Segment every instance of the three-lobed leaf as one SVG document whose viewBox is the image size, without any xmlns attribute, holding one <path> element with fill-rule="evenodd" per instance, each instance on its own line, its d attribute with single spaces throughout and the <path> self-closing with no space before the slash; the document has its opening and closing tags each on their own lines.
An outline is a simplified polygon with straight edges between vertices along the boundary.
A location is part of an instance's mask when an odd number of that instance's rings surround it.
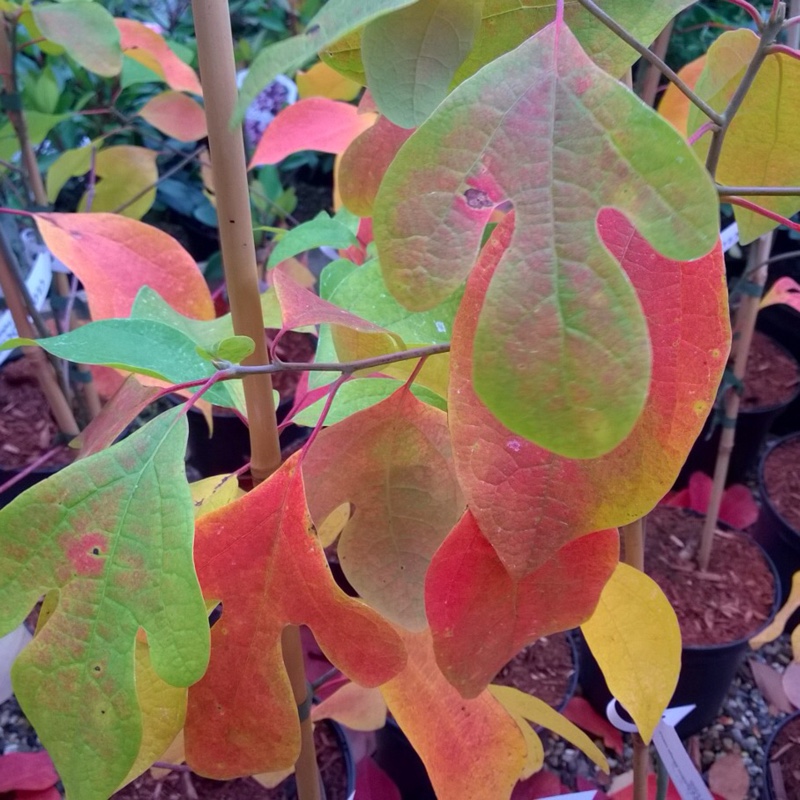
<svg viewBox="0 0 800 800">
<path fill-rule="evenodd" d="M 294 764 L 299 753 L 300 733 L 297 712 L 281 654 L 281 632 L 286 625 L 308 625 L 330 661 L 363 686 L 377 686 L 399 672 L 405 664 L 405 652 L 399 636 L 378 614 L 359 601 L 346 596 L 335 584 L 309 516 L 301 474 L 296 456 L 246 496 L 199 519 L 195 532 L 195 564 L 207 600 L 223 602 L 223 614 L 211 630 L 211 659 L 204 677 L 190 688 L 186 728 L 186 760 L 196 772 L 210 777 L 225 778 L 286 769 Z"/>
<path fill-rule="evenodd" d="M 629 434 L 645 403 L 650 375 L 650 351 L 645 322 L 637 298 L 619 263 L 604 249 L 596 230 L 597 213 L 605 206 L 621 209 L 657 249 L 673 258 L 697 258 L 713 248 L 718 232 L 716 192 L 702 165 L 674 129 L 589 59 L 566 25 L 552 24 L 454 90 L 403 146 L 384 177 L 375 204 L 375 239 L 388 288 L 401 303 L 416 310 L 437 304 L 458 288 L 476 259 L 486 224 L 497 205 L 511 201 L 517 213 L 514 232 L 485 293 L 475 334 L 474 385 L 479 397 L 507 428 L 549 449 L 572 458 L 594 458 L 611 450 Z"/>
<path fill-rule="evenodd" d="M 208 661 L 208 621 L 192 561 L 193 518 L 191 497 L 184 473 L 184 453 L 187 436 L 186 418 L 176 409 L 162 415 L 118 445 L 73 464 L 19 496 L 0 512 L 3 545 L 0 551 L 0 632 L 5 633 L 20 623 L 43 593 L 56 589 L 59 593 L 55 611 L 14 665 L 11 678 L 21 704 L 54 759 L 69 794 L 86 797 L 108 797 L 122 782 L 137 756 L 144 729 L 135 680 L 134 654 L 138 629 L 145 629 L 154 671 L 171 686 L 186 687 L 201 677 Z"/>
</svg>

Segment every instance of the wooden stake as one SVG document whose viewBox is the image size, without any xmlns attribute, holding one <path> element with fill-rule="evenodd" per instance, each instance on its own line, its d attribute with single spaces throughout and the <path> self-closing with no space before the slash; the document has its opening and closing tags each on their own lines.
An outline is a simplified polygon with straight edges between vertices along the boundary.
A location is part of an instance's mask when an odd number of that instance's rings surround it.
<svg viewBox="0 0 800 800">
<path fill-rule="evenodd" d="M 800 49 L 800 25 L 795 24 L 789 27 L 787 31 L 787 45 L 795 50 Z M 790 0 L 789 13 L 788 11 L 787 17 L 793 17 L 800 16 L 800 0 Z"/>
<path fill-rule="evenodd" d="M 70 437 L 78 435 L 79 429 L 72 411 L 57 382 L 55 373 L 44 352 L 39 346 L 22 348 L 24 355 L 33 365 L 41 391 L 45 396 L 58 426 L 62 433 Z M 4 246 L 0 246 L 0 285 L 19 336 L 36 339 L 36 333 L 28 318 L 27 311 L 18 291 L 17 283 L 14 279 Z M 5 244 L 3 239 L 0 245 Z"/>
<path fill-rule="evenodd" d="M 757 315 L 768 271 L 768 260 L 772 244 L 772 232 L 761 237 L 750 249 L 746 270 L 746 280 L 761 291 L 744 293 L 736 315 L 732 353 L 734 377 L 741 382 L 744 378 Z M 710 560 L 714 535 L 718 521 L 722 497 L 725 487 L 731 455 L 735 441 L 735 427 L 740 405 L 740 394 L 733 388 L 729 388 L 724 399 L 724 418 L 715 468 L 712 489 L 703 529 L 698 559 L 699 568 L 707 572 Z"/>
<path fill-rule="evenodd" d="M 644 572 L 644 545 L 645 541 L 644 528 L 644 519 L 638 519 L 631 524 L 620 527 L 620 533 L 623 541 L 624 549 L 623 562 L 639 570 Z M 647 784 L 650 764 L 649 759 L 649 749 L 638 733 L 633 733 L 632 737 L 633 751 L 633 800 L 648 800 L 648 789 Z"/>
<path fill-rule="evenodd" d="M 657 98 L 661 75 L 660 71 L 652 64 L 648 64 L 644 76 L 641 87 L 641 98 L 648 105 L 654 107 Z M 665 57 L 674 26 L 674 21 L 673 19 L 656 39 L 651 47 L 651 49 L 662 61 Z"/>
<path fill-rule="evenodd" d="M 265 364 L 269 362 L 260 301 L 254 241 L 252 227 L 244 144 L 241 129 L 231 129 L 230 123 L 238 93 L 237 89 L 229 9 L 226 0 L 193 0 L 192 4 L 208 128 L 211 166 L 214 178 L 222 256 L 235 334 L 248 336 L 254 341 L 255 351 L 243 364 Z M 281 459 L 271 381 L 269 374 L 252 374 L 243 380 L 251 442 L 251 468 L 254 484 L 260 483 L 279 467 Z M 307 714 L 301 721 L 301 751 L 295 768 L 299 800 L 320 800 L 320 786 L 310 718 Z M 298 708 L 305 709 L 308 695 L 299 630 L 289 627 L 282 636 L 283 657 Z"/>
</svg>

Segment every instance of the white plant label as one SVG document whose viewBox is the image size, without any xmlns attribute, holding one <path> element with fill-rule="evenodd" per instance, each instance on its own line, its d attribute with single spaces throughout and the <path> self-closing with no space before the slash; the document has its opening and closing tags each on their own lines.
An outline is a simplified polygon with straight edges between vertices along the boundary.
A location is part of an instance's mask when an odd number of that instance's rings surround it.
<svg viewBox="0 0 800 800">
<path fill-rule="evenodd" d="M 721 231 L 720 235 L 723 251 L 726 253 L 739 242 L 739 232 L 737 223 L 734 222 Z"/>
<path fill-rule="evenodd" d="M 653 742 L 672 782 L 683 800 L 714 800 L 710 792 L 679 738 L 675 728 L 695 707 L 693 704 L 666 709 L 654 732 Z M 638 730 L 634 724 L 623 719 L 618 711 L 616 698 L 608 702 L 606 711 L 609 721 L 622 732 L 634 733 Z"/>
</svg>

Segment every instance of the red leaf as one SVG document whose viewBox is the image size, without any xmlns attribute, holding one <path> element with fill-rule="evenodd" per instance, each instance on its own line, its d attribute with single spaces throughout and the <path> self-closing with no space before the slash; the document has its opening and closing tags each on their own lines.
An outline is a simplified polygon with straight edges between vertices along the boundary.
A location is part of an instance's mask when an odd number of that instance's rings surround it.
<svg viewBox="0 0 800 800">
<path fill-rule="evenodd" d="M 0 756 L 0 793 L 11 792 L 18 790 L 37 791 L 44 791 L 54 786 L 59 779 L 49 755 L 45 750 L 36 752 L 16 752 Z"/>
<path fill-rule="evenodd" d="M 572 697 L 562 712 L 564 716 L 587 732 L 597 736 L 601 736 L 605 746 L 613 750 L 619 755 L 623 755 L 623 742 L 621 732 L 604 717 L 597 713 L 588 701 L 582 697 Z"/>
<path fill-rule="evenodd" d="M 52 786 L 46 789 L 29 791 L 19 790 L 14 794 L 14 800 L 61 800 L 61 794 L 55 786 Z"/>
<path fill-rule="evenodd" d="M 374 201 L 384 174 L 402 145 L 415 130 L 398 127 L 384 117 L 379 117 L 375 125 L 359 135 L 344 152 L 339 168 L 338 177 L 339 182 L 338 187 L 343 203 L 350 211 L 363 217 L 371 218 Z"/>
<path fill-rule="evenodd" d="M 596 605 L 600 592 L 617 564 L 619 551 L 617 531 L 613 530 L 597 532 L 567 544 L 542 565 L 521 577 L 510 574 L 468 510 L 435 554 L 426 578 L 426 609 L 433 636 L 437 662 L 449 681 L 466 697 L 477 696 L 501 668 L 528 643 L 548 634 L 577 626 L 588 619 Z"/>
<path fill-rule="evenodd" d="M 277 164 L 289 155 L 304 150 L 313 150 L 336 154 L 344 152 L 354 139 L 374 124 L 376 117 L 373 113 L 360 113 L 356 106 L 322 97 L 310 97 L 299 101 L 281 110 L 267 127 L 257 146 L 250 164 L 250 168 L 266 164 Z"/>
<path fill-rule="evenodd" d="M 566 793 L 570 790 L 560 782 L 558 775 L 548 770 L 544 769 L 528 779 L 517 784 L 512 792 L 511 800 L 536 800 Z"/>
<path fill-rule="evenodd" d="M 211 630 L 211 660 L 205 676 L 190 688 L 186 727 L 187 762 L 200 774 L 221 779 L 285 769 L 294 764 L 299 751 L 299 727 L 297 713 L 281 654 L 281 632 L 286 625 L 308 625 L 329 661 L 363 686 L 375 686 L 384 683 L 404 667 L 405 654 L 399 635 L 366 605 L 345 595 L 334 582 L 309 517 L 297 457 L 292 458 L 262 484 L 241 499 L 201 518 L 196 529 L 195 558 L 198 576 L 206 598 L 223 602 L 223 614 Z"/>
<path fill-rule="evenodd" d="M 785 694 L 795 708 L 800 708 L 800 663 L 793 661 L 787 667 L 782 676 L 782 685 Z"/>
<path fill-rule="evenodd" d="M 750 659 L 749 664 L 755 683 L 769 705 L 772 712 L 790 713 L 794 711 L 794 707 L 784 691 L 781 674 L 772 666 L 754 659 Z"/>
<path fill-rule="evenodd" d="M 653 353 L 653 375 L 647 403 L 629 438 L 608 454 L 592 460 L 572 460 L 554 455 L 511 433 L 480 403 L 472 388 L 472 345 L 483 297 L 495 267 L 510 240 L 514 222 L 511 214 L 497 226 L 468 282 L 455 324 L 452 344 L 449 407 L 457 471 L 471 511 L 512 575 L 524 575 L 542 564 L 566 543 L 590 532 L 620 526 L 649 512 L 671 487 L 711 407 L 729 348 L 729 327 L 722 255 L 719 247 L 706 257 L 685 263 L 668 260 L 653 251 L 621 214 L 607 210 L 600 213 L 597 224 L 605 244 L 621 263 L 638 294 L 648 324 Z"/>
<path fill-rule="evenodd" d="M 36 215 L 37 226 L 49 249 L 77 275 L 86 288 L 92 319 L 99 319 L 128 316 L 138 290 L 146 285 L 156 291 L 178 312 L 197 319 L 214 319 L 214 308 L 210 293 L 202 274 L 191 256 L 176 240 L 153 226 L 117 215 L 104 213 L 81 214 L 43 213 Z"/>
<path fill-rule="evenodd" d="M 743 530 L 755 523 L 758 517 L 759 509 L 749 488 L 742 485 L 732 485 L 723 494 L 719 514 L 720 521 L 738 530 Z M 687 488 L 664 498 L 661 504 L 691 509 L 700 514 L 705 514 L 709 505 L 713 483 L 709 476 L 701 472 L 695 472 L 690 477 Z"/>
<path fill-rule="evenodd" d="M 358 764 L 356 771 L 356 797 L 360 800 L 401 800 L 401 795 L 398 788 L 388 775 L 379 767 L 371 757 L 363 758 Z"/>
</svg>

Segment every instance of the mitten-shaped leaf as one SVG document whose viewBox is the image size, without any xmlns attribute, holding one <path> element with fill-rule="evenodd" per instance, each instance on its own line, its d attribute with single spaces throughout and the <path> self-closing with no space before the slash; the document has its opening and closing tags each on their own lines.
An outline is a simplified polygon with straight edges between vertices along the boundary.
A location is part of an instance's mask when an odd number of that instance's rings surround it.
<svg viewBox="0 0 800 800">
<path fill-rule="evenodd" d="M 546 563 L 563 545 L 585 534 L 619 526 L 647 514 L 671 487 L 710 410 L 728 354 L 730 335 L 723 259 L 719 245 L 710 255 L 693 262 L 674 262 L 659 256 L 618 212 L 603 211 L 597 228 L 610 252 L 621 262 L 636 292 L 648 322 L 653 358 L 653 372 L 646 406 L 631 435 L 611 453 L 594 460 L 572 460 L 555 455 L 514 434 L 497 421 L 477 397 L 470 383 L 473 366 L 473 339 L 479 310 L 494 268 L 511 237 L 514 221 L 508 217 L 496 228 L 470 278 L 454 326 L 449 404 L 449 417 L 458 476 L 472 515 L 512 576 L 519 579 Z"/>
<path fill-rule="evenodd" d="M 434 556 L 425 581 L 426 608 L 438 665 L 449 681 L 466 697 L 474 697 L 482 692 L 499 670 L 525 646 L 543 636 L 578 626 L 590 617 L 596 606 L 602 590 L 617 565 L 619 553 L 618 535 L 615 530 L 601 531 L 583 536 L 565 545 L 540 566 L 519 578 L 510 574 L 468 510 Z"/>
<path fill-rule="evenodd" d="M 308 452 L 303 467 L 312 518 L 320 524 L 335 509 L 348 501 L 355 510 L 343 530 L 337 551 L 345 575 L 364 600 L 394 622 L 419 631 L 427 625 L 424 607 L 424 577 L 432 556 L 463 511 L 463 500 L 455 478 L 446 414 L 416 398 L 405 385 L 383 401 L 322 431 Z"/>
<path fill-rule="evenodd" d="M 13 666 L 12 679 L 17 696 L 55 762 L 70 796 L 106 799 L 121 782 L 136 759 L 142 737 L 143 724 L 134 675 L 136 636 L 141 627 L 147 633 L 152 668 L 166 683 L 183 688 L 201 677 L 208 661 L 208 621 L 192 561 L 193 511 L 183 463 L 187 431 L 185 417 L 176 409 L 162 415 L 119 444 L 68 467 L 24 493 L 0 512 L 0 635 L 18 625 L 43 593 L 56 589 L 60 592 L 54 614 Z"/>
<path fill-rule="evenodd" d="M 672 127 L 590 60 L 566 25 L 555 22 L 457 87 L 404 145 L 385 175 L 375 202 L 374 236 L 389 290 L 408 308 L 433 307 L 458 288 L 475 262 L 485 227 L 495 207 L 510 200 L 516 211 L 516 226 L 484 296 L 475 333 L 473 382 L 478 396 L 509 429 L 542 446 L 571 458 L 591 458 L 610 451 L 629 434 L 643 408 L 650 381 L 650 354 L 644 317 L 630 282 L 598 237 L 596 217 L 605 205 L 622 210 L 657 249 L 673 258 L 695 258 L 711 250 L 718 235 L 716 192 L 699 160 Z"/>
<path fill-rule="evenodd" d="M 472 700 L 464 700 L 439 671 L 433 653 L 429 630 L 418 633 L 403 632 L 403 640 L 408 651 L 408 663 L 404 671 L 381 687 L 389 709 L 425 765 L 437 797 L 441 800 L 508 800 L 515 784 L 525 768 L 527 747 L 517 722 L 487 690 Z"/>
<path fill-rule="evenodd" d="M 281 655 L 281 631 L 287 624 L 309 625 L 326 656 L 350 678 L 365 686 L 377 686 L 402 670 L 406 656 L 399 635 L 370 608 L 344 594 L 335 584 L 308 514 L 303 484 L 295 456 L 250 494 L 198 520 L 194 558 L 206 598 L 223 602 L 223 614 L 212 630 L 211 662 L 204 678 L 190 689 L 186 728 L 186 759 L 198 773 L 219 779 L 285 769 L 295 764 L 300 744 L 298 715 Z"/>
</svg>

